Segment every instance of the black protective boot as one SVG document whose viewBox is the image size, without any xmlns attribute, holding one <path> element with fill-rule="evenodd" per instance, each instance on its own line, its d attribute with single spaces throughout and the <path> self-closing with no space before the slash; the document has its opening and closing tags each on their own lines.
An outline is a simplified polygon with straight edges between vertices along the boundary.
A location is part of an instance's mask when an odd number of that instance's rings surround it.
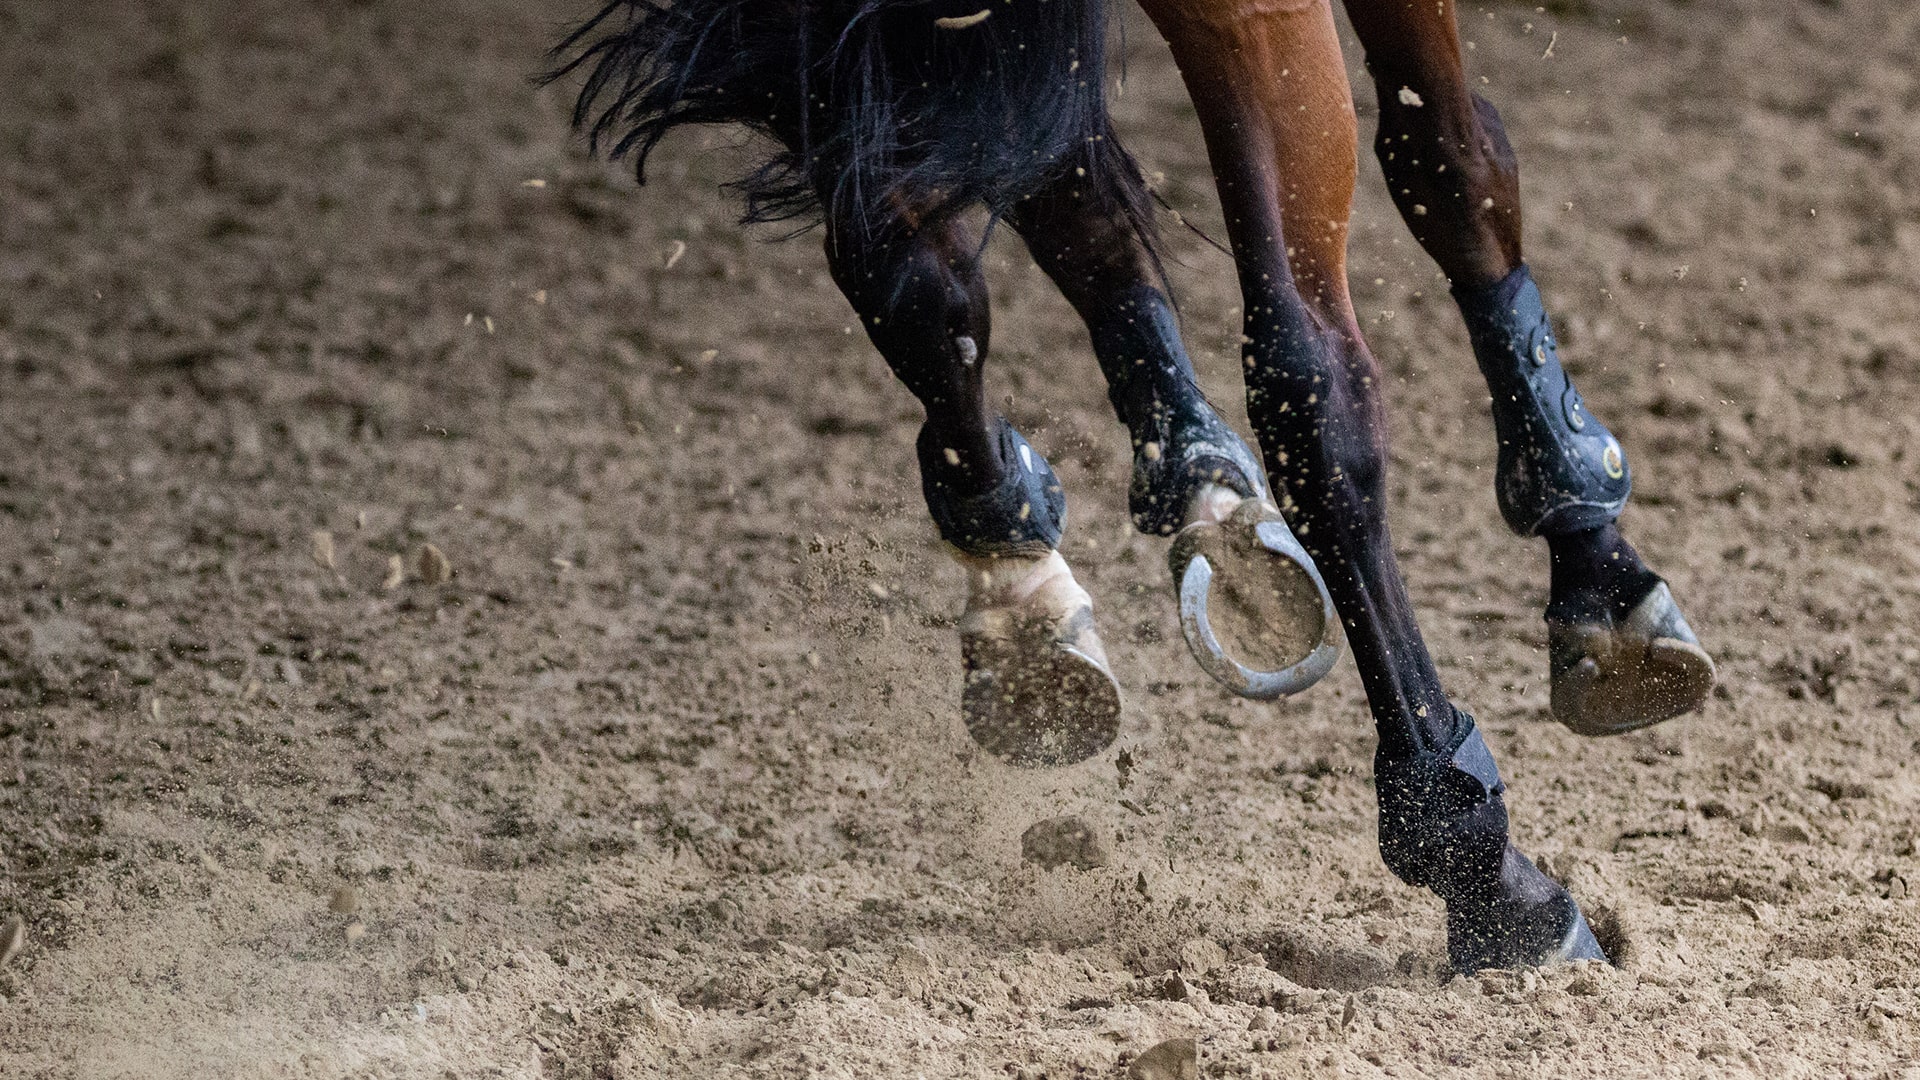
<svg viewBox="0 0 1920 1080">
<path fill-rule="evenodd" d="M 1432 890 L 1446 902 L 1450 961 L 1457 971 L 1535 966 L 1580 959 L 1606 960 L 1576 902 L 1565 888 L 1546 876 L 1510 843 L 1502 783 L 1494 761 L 1471 717 L 1456 710 L 1456 745 L 1450 750 L 1388 761 L 1376 754 L 1375 773 L 1380 812 L 1380 845 L 1385 864 L 1402 881 Z"/>
</svg>

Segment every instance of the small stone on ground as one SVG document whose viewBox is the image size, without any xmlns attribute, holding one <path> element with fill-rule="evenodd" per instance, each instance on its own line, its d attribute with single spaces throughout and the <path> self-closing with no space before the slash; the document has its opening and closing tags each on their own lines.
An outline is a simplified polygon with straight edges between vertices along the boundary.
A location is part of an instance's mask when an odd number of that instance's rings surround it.
<svg viewBox="0 0 1920 1080">
<path fill-rule="evenodd" d="M 1181 970 L 1190 974 L 1205 975 L 1228 964 L 1228 955 L 1225 949 L 1216 942 L 1203 938 L 1195 938 L 1184 943 L 1181 948 Z"/>
<path fill-rule="evenodd" d="M 1111 854 L 1107 844 L 1090 825 L 1078 817 L 1069 815 L 1047 819 L 1030 826 L 1022 835 L 1022 860 L 1050 870 L 1065 865 L 1087 870 L 1105 866 L 1111 862 Z"/>
<path fill-rule="evenodd" d="M 422 544 L 418 558 L 418 572 L 421 579 L 429 585 L 441 585 L 449 581 L 453 575 L 450 559 L 434 544 Z"/>
<path fill-rule="evenodd" d="M 1129 1080 L 1198 1080 L 1197 1045 L 1193 1039 L 1177 1038 L 1161 1042 L 1143 1053 L 1130 1064 L 1128 1071 Z"/>
<path fill-rule="evenodd" d="M 0 923 L 0 965 L 6 964 L 23 950 L 26 940 L 26 925 L 24 920 L 19 914 L 12 914 Z"/>
</svg>

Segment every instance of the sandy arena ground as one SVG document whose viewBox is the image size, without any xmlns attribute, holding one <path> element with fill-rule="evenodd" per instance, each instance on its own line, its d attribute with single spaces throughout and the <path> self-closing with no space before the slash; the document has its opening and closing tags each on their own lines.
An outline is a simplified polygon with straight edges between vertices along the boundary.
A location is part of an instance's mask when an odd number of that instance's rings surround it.
<svg viewBox="0 0 1920 1080">
<path fill-rule="evenodd" d="M 922 512 L 910 450 L 919 410 L 857 332 L 810 239 L 742 231 L 713 183 L 739 161 L 732 132 L 677 137 L 644 192 L 568 139 L 565 93 L 525 81 L 571 7 L 507 2 L 0 4 L 0 909 L 25 917 L 25 947 L 0 969 L 0 1076 L 23 1077 L 1111 1077 L 1161 1038 L 1197 1038 L 1203 1076 L 1920 1076 L 1920 546 L 1920 67 L 1920 11 L 1898 0 L 1505 3 L 1464 12 L 1474 70 L 1509 119 L 1524 167 L 1529 249 L 1586 395 L 1629 447 L 1639 484 L 1627 531 L 1673 584 L 1725 679 L 1705 712 L 1642 734 L 1585 742 L 1546 716 L 1543 546 L 1508 536 L 1494 510 L 1486 401 L 1446 292 L 1364 162 L 1353 237 L 1355 298 L 1390 381 L 1396 535 L 1433 651 L 1505 767 L 1518 839 L 1600 916 L 1620 966 L 1446 978 L 1438 903 L 1387 874 L 1375 854 L 1370 727 L 1350 662 L 1304 698 L 1267 707 L 1230 699 L 1185 656 L 1159 543 L 1127 529 L 1125 433 L 1108 414 L 1083 330 L 1015 245 L 996 246 L 993 393 L 1061 470 L 1074 504 L 1066 549 L 1093 595 L 1129 705 L 1120 746 L 1084 767 L 1020 773 L 971 753 L 957 715 L 959 582 Z M 1159 42 L 1136 24 L 1121 121 L 1169 200 L 1204 228 L 1215 216 L 1193 116 Z M 1209 390 L 1237 413 L 1235 296 L 1228 259 L 1175 227 L 1176 281 Z M 1112 843 L 1111 866 L 1046 872 L 1020 863 L 1022 829 L 1073 812 Z"/>
</svg>

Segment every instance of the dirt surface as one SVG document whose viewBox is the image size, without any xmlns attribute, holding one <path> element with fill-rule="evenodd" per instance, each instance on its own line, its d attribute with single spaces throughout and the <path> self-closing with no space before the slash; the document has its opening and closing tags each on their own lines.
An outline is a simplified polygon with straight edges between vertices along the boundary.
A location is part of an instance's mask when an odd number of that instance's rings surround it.
<svg viewBox="0 0 1920 1080">
<path fill-rule="evenodd" d="M 1466 11 L 1473 67 L 1509 119 L 1524 166 L 1530 250 L 1586 397 L 1628 446 L 1639 487 L 1625 526 L 1674 587 L 1725 680 L 1704 713 L 1617 740 L 1581 741 L 1546 717 L 1543 548 L 1508 536 L 1491 499 L 1491 424 L 1456 315 L 1364 162 L 1354 235 L 1355 296 L 1391 384 L 1393 519 L 1429 643 L 1506 770 L 1517 837 L 1597 913 L 1620 966 L 1446 978 L 1437 902 L 1393 880 L 1375 855 L 1370 728 L 1350 662 L 1302 699 L 1266 706 L 1229 699 L 1184 655 L 1160 542 L 1127 529 L 1125 435 L 1107 412 L 1083 331 L 1016 247 L 995 248 L 994 393 L 1061 472 L 1074 503 L 1066 550 L 1094 597 L 1129 708 L 1116 751 L 1071 770 L 1018 773 L 969 752 L 958 715 L 960 582 L 921 511 L 910 449 L 918 410 L 853 328 L 809 238 L 781 246 L 739 229 L 713 183 L 737 161 L 731 132 L 676 138 L 647 191 L 585 157 L 564 131 L 565 96 L 525 82 L 566 11 L 509 3 L 70 3 L 0 9 L 0 909 L 25 916 L 25 947 L 0 968 L 0 1074 L 10 1077 L 1108 1077 L 1162 1038 L 1196 1038 L 1204 1076 L 1912 1076 L 1920 1049 L 1918 483 L 1908 452 L 1920 428 L 1920 12 L 1894 0 L 1680 4 L 1587 0 Z M 1213 213 L 1193 115 L 1157 40 L 1136 25 L 1121 121 L 1169 200 L 1203 227 Z M 1227 259 L 1175 227 L 1176 272 L 1191 341 L 1216 399 L 1233 403 L 1238 320 Z M 1019 863 L 1022 831 L 1076 813 L 1107 846 L 1107 866 L 1042 871 Z"/>
</svg>

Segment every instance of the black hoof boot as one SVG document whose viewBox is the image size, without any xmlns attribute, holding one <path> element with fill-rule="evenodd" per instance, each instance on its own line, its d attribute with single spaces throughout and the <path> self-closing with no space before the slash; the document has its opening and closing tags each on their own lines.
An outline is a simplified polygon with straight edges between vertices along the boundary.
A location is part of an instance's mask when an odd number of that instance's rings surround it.
<svg viewBox="0 0 1920 1080">
<path fill-rule="evenodd" d="M 1390 870 L 1407 883 L 1432 889 L 1447 905 L 1449 959 L 1457 971 L 1538 966 L 1580 959 L 1606 959 L 1572 896 L 1511 846 L 1501 781 L 1491 755 L 1469 716 L 1457 714 L 1464 733 L 1454 750 L 1389 761 L 1376 758 L 1382 856 Z"/>
<path fill-rule="evenodd" d="M 1063 488 L 1047 461 L 1004 419 L 997 419 L 997 452 L 1003 477 L 998 485 L 983 492 L 961 496 L 963 472 L 951 451 L 943 448 L 929 425 L 923 427 L 916 443 L 925 501 L 943 540 L 962 552 L 972 556 L 1044 555 L 1058 547 L 1065 521 L 1066 506 Z"/>
</svg>

